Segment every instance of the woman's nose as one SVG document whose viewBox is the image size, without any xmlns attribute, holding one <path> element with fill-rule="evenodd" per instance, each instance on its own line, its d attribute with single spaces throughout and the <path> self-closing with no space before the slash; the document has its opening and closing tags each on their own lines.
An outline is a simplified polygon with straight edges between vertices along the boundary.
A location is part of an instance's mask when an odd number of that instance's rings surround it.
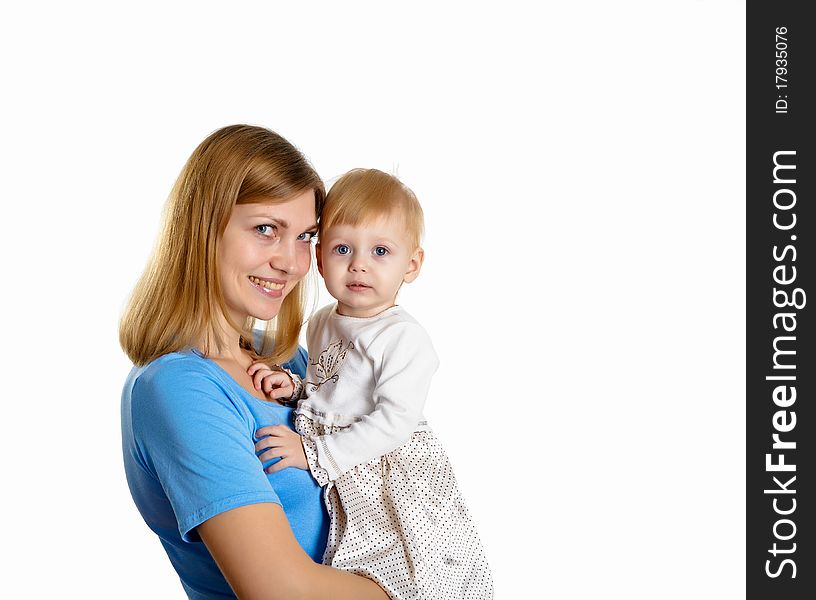
<svg viewBox="0 0 816 600">
<path fill-rule="evenodd" d="M 274 250 L 269 260 L 269 264 L 273 269 L 289 273 L 296 271 L 297 267 L 297 260 L 296 247 L 297 241 L 289 241 L 281 240 L 274 246 Z"/>
</svg>

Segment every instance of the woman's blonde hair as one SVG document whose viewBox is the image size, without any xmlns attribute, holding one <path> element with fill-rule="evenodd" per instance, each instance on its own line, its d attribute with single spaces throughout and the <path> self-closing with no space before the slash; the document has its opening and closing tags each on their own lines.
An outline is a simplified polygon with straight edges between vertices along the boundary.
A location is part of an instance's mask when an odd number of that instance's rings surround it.
<svg viewBox="0 0 816 600">
<path fill-rule="evenodd" d="M 257 202 L 282 202 L 308 190 L 314 190 L 316 216 L 320 214 L 325 195 L 324 184 L 302 153 L 279 135 L 264 128 L 245 125 L 233 125 L 215 131 L 196 148 L 181 171 L 166 204 L 163 227 L 153 254 L 127 305 L 121 320 L 119 332 L 121 346 L 134 364 L 143 365 L 162 355 L 210 341 L 219 349 L 224 345 L 223 332 L 216 330 L 217 317 L 228 315 L 219 282 L 217 258 L 218 246 L 234 205 Z M 264 360 L 279 364 L 291 357 L 296 350 L 304 314 L 305 284 L 301 280 L 284 299 L 277 317 L 267 324 L 262 348 L 274 348 Z M 252 348 L 252 329 L 256 320 L 250 317 L 245 324 L 230 324 L 241 332 L 241 345 L 257 357 Z M 213 348 L 200 348 L 208 355 Z"/>
<path fill-rule="evenodd" d="M 414 193 L 396 177 L 376 169 L 353 169 L 342 176 L 334 183 L 328 194 L 321 215 L 318 238 L 329 228 L 335 225 L 363 225 L 382 218 L 388 218 L 398 215 L 403 219 L 403 224 L 410 240 L 416 250 L 420 245 L 424 229 L 424 217 L 422 209 Z"/>
</svg>

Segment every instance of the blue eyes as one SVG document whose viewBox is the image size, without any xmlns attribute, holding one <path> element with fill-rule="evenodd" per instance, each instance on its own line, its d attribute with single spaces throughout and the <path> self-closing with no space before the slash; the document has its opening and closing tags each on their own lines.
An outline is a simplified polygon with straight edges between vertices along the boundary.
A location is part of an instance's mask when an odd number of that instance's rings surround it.
<svg viewBox="0 0 816 600">
<path fill-rule="evenodd" d="M 343 256 L 350 255 L 352 251 L 351 247 L 345 244 L 340 244 L 334 247 L 334 252 L 337 254 Z M 375 256 L 379 257 L 383 257 L 390 253 L 389 249 L 383 246 L 376 246 L 372 251 Z"/>
<path fill-rule="evenodd" d="M 277 226 L 270 224 L 261 224 L 254 227 L 254 229 L 260 236 L 272 240 L 278 239 L 278 230 Z M 297 238 L 298 241 L 311 242 L 316 239 L 317 231 L 309 231 L 300 234 Z"/>
<path fill-rule="evenodd" d="M 266 224 L 256 225 L 255 229 L 260 235 L 267 237 L 273 237 L 276 233 L 276 228 L 272 225 Z"/>
</svg>

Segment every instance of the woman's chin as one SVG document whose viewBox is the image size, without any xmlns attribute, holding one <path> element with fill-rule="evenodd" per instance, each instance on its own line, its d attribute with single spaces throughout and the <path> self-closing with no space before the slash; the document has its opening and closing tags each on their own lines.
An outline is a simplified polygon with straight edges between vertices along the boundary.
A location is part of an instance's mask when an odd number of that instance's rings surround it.
<svg viewBox="0 0 816 600">
<path fill-rule="evenodd" d="M 249 313 L 251 317 L 259 320 L 266 321 L 274 319 L 280 312 L 283 297 L 274 300 L 267 299 L 261 303 L 256 304 Z"/>
<path fill-rule="evenodd" d="M 275 311 L 258 311 L 249 315 L 249 319 L 250 318 L 261 321 L 270 321 L 274 319 L 278 314 L 279 310 Z"/>
</svg>

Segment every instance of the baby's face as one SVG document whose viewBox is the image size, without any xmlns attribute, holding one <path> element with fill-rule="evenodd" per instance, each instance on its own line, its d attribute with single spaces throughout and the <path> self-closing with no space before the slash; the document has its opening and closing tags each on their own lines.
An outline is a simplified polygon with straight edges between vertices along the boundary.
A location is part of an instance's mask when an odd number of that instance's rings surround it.
<svg viewBox="0 0 816 600">
<path fill-rule="evenodd" d="M 414 248 L 400 219 L 385 218 L 363 225 L 336 225 L 323 232 L 316 249 L 318 267 L 329 293 L 338 301 L 338 313 L 358 317 L 371 317 L 394 305 L 397 293 L 403 282 L 413 281 L 417 276 L 422 263 L 423 251 L 419 248 Z"/>
</svg>

